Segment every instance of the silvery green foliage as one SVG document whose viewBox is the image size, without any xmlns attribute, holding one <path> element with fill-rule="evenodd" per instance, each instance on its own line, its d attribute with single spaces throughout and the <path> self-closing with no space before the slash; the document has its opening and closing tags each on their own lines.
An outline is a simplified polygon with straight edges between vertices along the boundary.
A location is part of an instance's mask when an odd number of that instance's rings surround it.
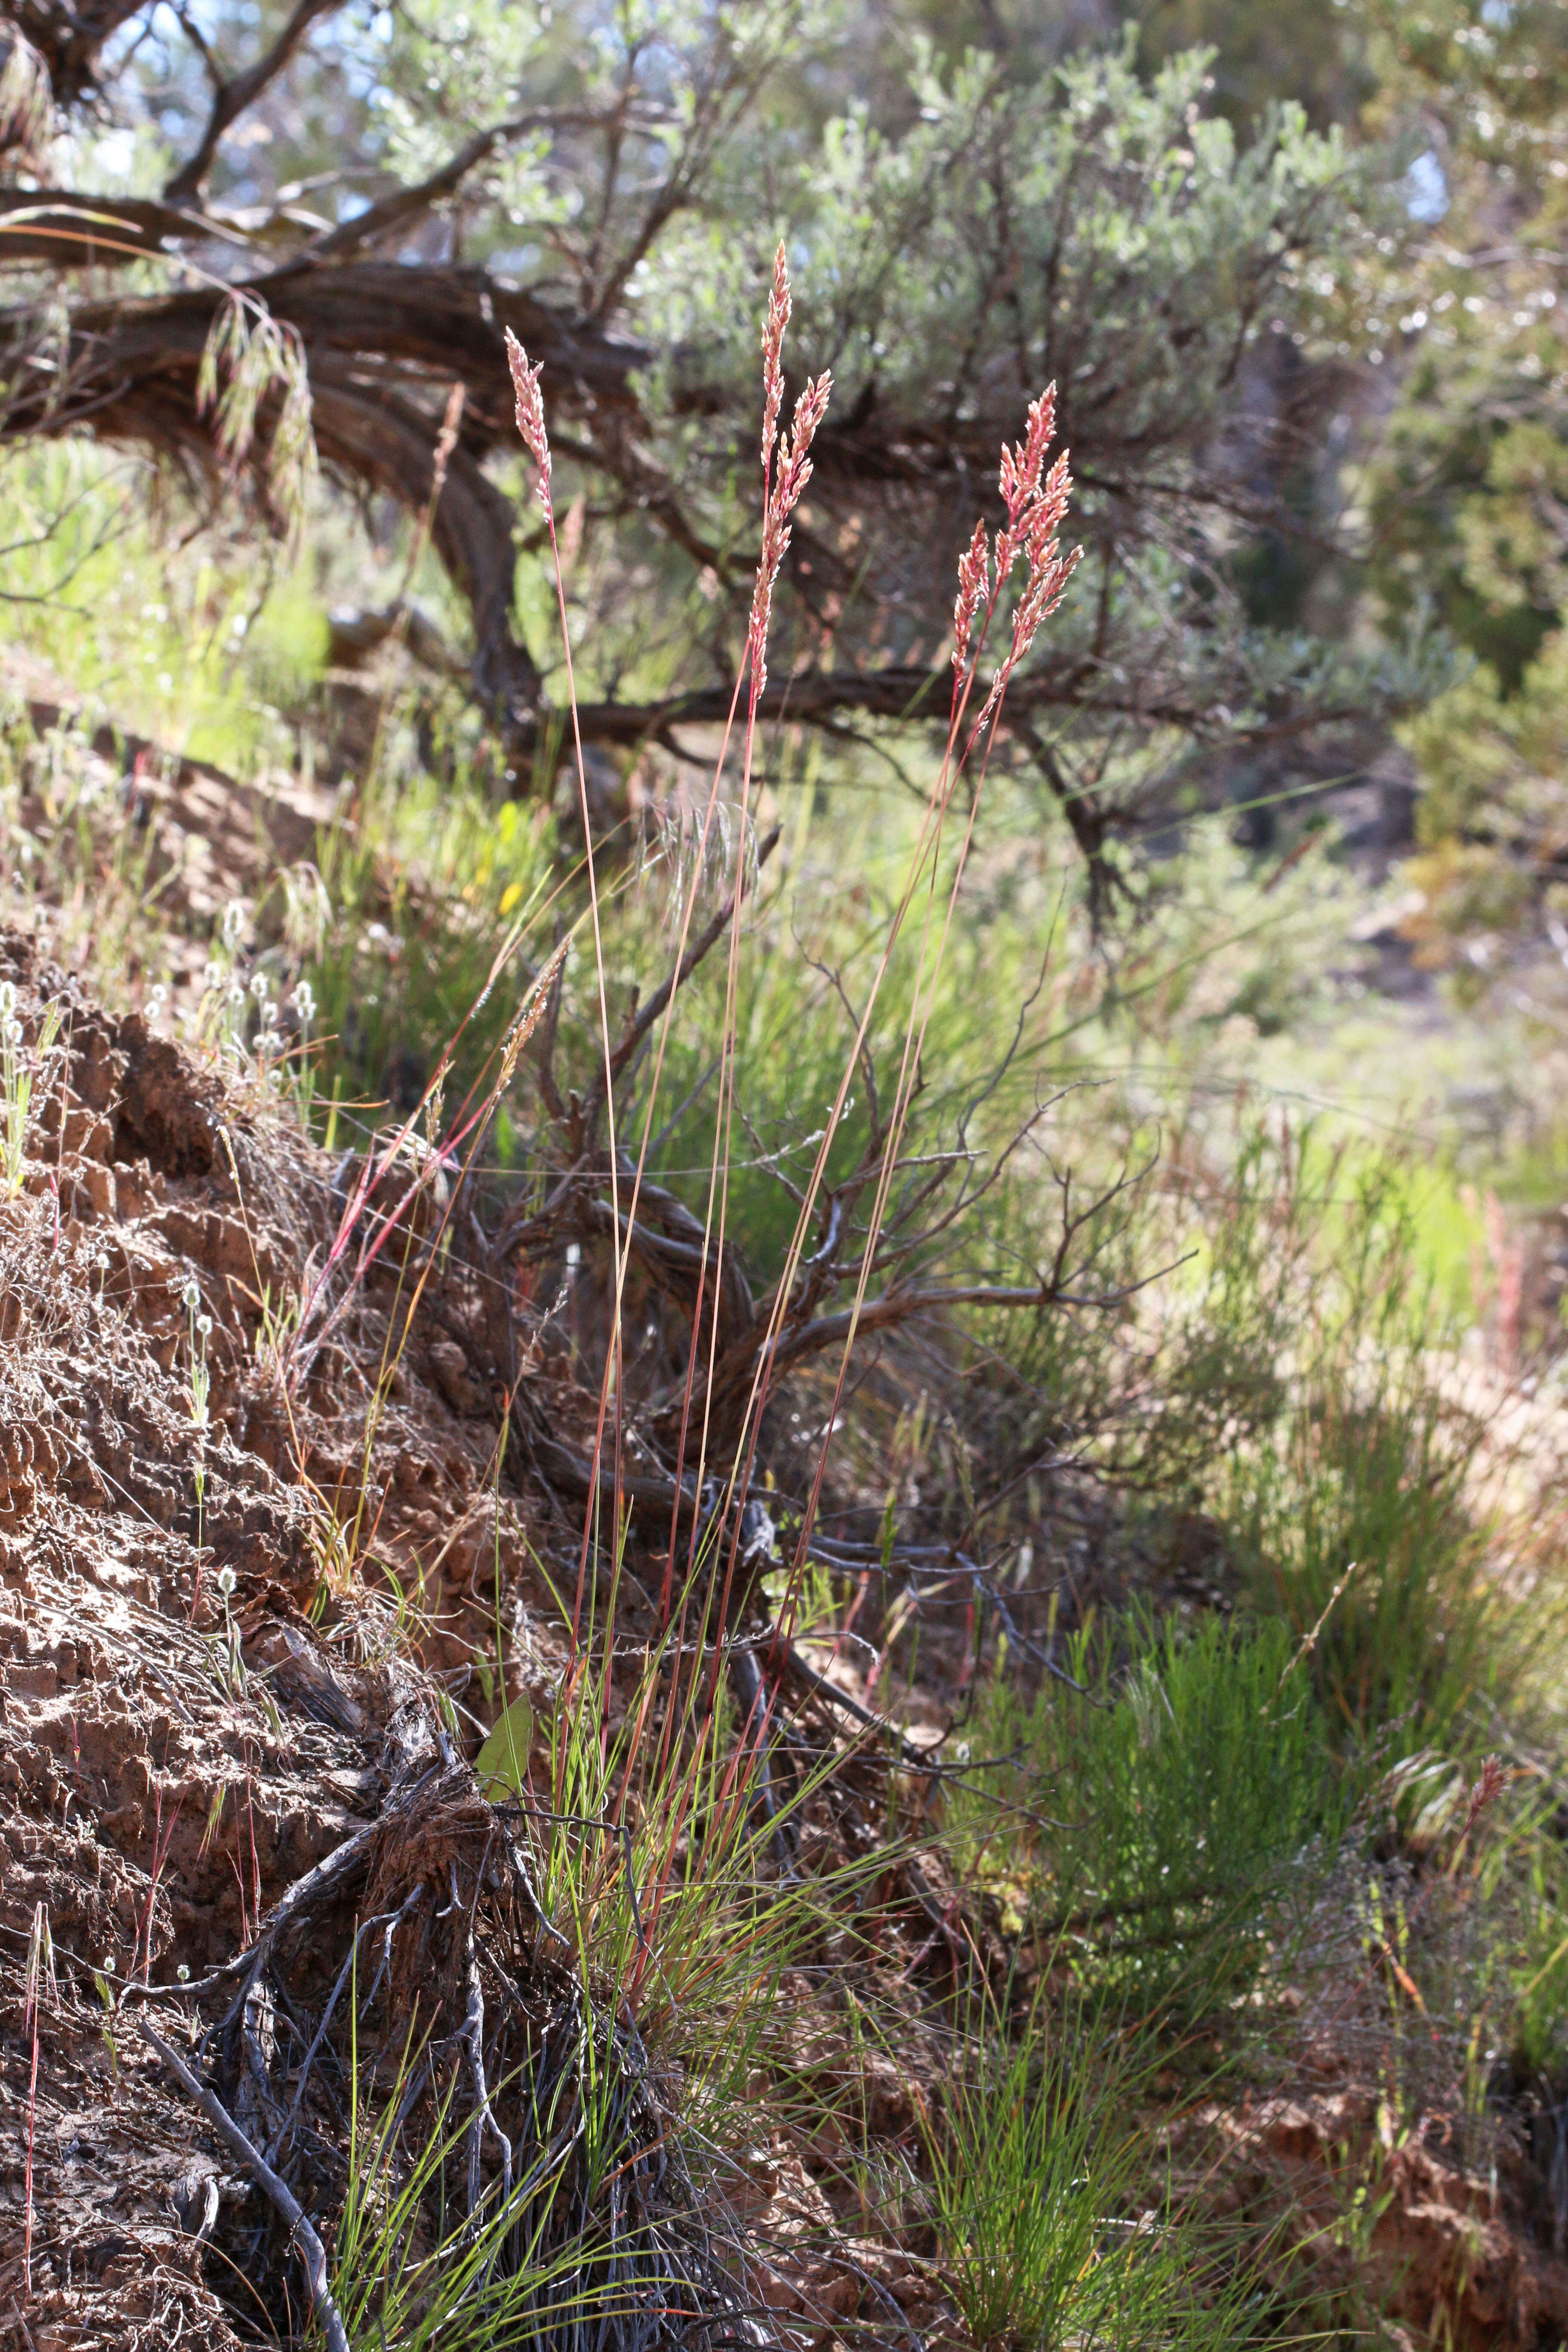
<svg viewBox="0 0 1568 2352">
<path fill-rule="evenodd" d="M 776 236 L 786 235 L 795 298 L 793 367 L 833 372 L 836 390 L 780 600 L 780 658 L 845 676 L 844 714 L 871 708 L 853 682 L 873 667 L 938 661 L 957 556 L 979 511 L 994 505 L 995 455 L 1037 391 L 1055 380 L 1077 482 L 1071 530 L 1089 556 L 1012 699 L 1016 714 L 1050 727 L 1050 785 L 1102 829 L 1143 797 L 1180 793 L 1184 746 L 1386 709 L 1427 689 L 1423 666 L 1384 652 L 1352 660 L 1248 575 L 1254 548 L 1283 541 L 1300 572 L 1321 577 L 1352 549 L 1324 447 L 1329 408 L 1354 356 L 1353 285 L 1394 226 L 1389 159 L 1310 130 L 1300 107 L 1277 108 L 1245 146 L 1210 108 L 1209 58 L 1194 52 L 1141 79 L 1128 47 L 1025 68 L 984 52 L 944 66 L 928 43 L 907 44 L 903 81 L 824 116 L 809 102 L 815 55 L 830 60 L 843 27 L 793 5 L 704 12 L 657 3 L 629 13 L 468 11 L 434 37 L 394 33 L 385 111 L 401 172 L 428 171 L 461 121 L 545 101 L 583 117 L 518 133 L 469 184 L 465 247 L 502 278 L 634 336 L 644 355 L 637 446 L 611 422 L 591 436 L 604 470 L 586 481 L 601 547 L 612 531 L 619 562 L 602 595 L 587 660 L 607 678 L 655 646 L 673 683 L 694 686 L 693 637 L 721 677 L 736 665 L 756 530 L 756 328 Z M 655 575 L 667 592 L 650 640 L 644 589 Z"/>
<path fill-rule="evenodd" d="M 269 95 L 267 137 L 228 133 L 210 179 L 211 204 L 266 215 L 274 246 L 348 233 L 366 205 L 397 203 L 374 266 L 458 270 L 484 300 L 527 296 L 553 351 L 541 388 L 562 462 L 561 515 L 581 501 L 573 593 L 584 607 L 579 689 L 587 701 L 725 688 L 740 668 L 760 519 L 757 331 L 777 237 L 785 236 L 796 303 L 789 366 L 836 384 L 778 593 L 773 675 L 826 674 L 808 718 L 891 734 L 936 720 L 956 558 L 981 512 L 994 520 L 996 453 L 1053 380 L 1077 485 L 1069 530 L 1087 548 L 1066 604 L 1010 690 L 1007 756 L 1032 761 L 1091 850 L 1137 805 L 1178 806 L 1190 745 L 1283 736 L 1407 699 L 1428 681 L 1392 656 L 1345 663 L 1354 530 L 1331 428 L 1367 397 L 1357 383 L 1364 288 L 1406 220 L 1396 192 L 1404 161 L 1310 130 L 1300 107 L 1275 108 L 1243 143 L 1215 110 L 1207 55 L 1194 52 L 1141 77 L 1130 45 L 1051 58 L 1037 47 L 942 54 L 916 33 L 831 0 L 744 0 L 718 10 L 680 0 L 526 5 L 475 0 L 458 11 L 327 9 Z M 113 91 L 127 125 L 188 155 L 208 100 L 163 16 Z M 242 439 L 270 351 L 253 332 L 225 388 L 212 347 L 205 387 L 223 429 Z M 531 553 L 519 569 L 519 625 L 536 660 L 551 661 L 552 592 Z M 470 384 L 464 445 L 501 474 L 517 465 L 500 407 Z M 334 354 L 354 342 L 375 374 L 376 305 L 368 289 L 331 330 Z M 439 410 L 441 356 L 398 348 L 401 380 Z M 260 35 L 237 16 L 211 34 L 226 57 L 254 56 Z M 574 373 L 573 338 L 600 373 Z"/>
<path fill-rule="evenodd" d="M 795 578 L 805 605 L 854 600 L 833 622 L 835 652 L 917 659 L 952 592 L 952 567 L 977 509 L 991 500 L 994 453 L 1034 391 L 1055 380 L 1076 479 L 1073 530 L 1089 554 L 1035 666 L 1052 702 L 1099 711 L 1093 733 L 1158 734 L 1164 723 L 1222 733 L 1291 704 L 1356 708 L 1408 684 L 1398 673 L 1352 679 L 1321 643 L 1258 626 L 1236 561 L 1251 539 L 1297 520 L 1336 536 L 1325 516 L 1284 513 L 1283 477 L 1315 466 L 1323 418 L 1297 404 L 1313 364 L 1342 361 L 1339 320 L 1305 333 L 1310 278 L 1349 277 L 1385 227 L 1384 162 L 1310 131 L 1299 108 L 1278 109 L 1243 150 L 1226 122 L 1205 114 L 1206 58 L 1184 57 L 1145 85 L 1125 54 L 1081 58 L 1020 87 L 994 58 L 975 56 L 944 77 L 927 52 L 911 70 L 912 120 L 896 133 L 851 110 L 808 143 L 788 124 L 719 159 L 710 202 L 674 221 L 645 267 L 637 320 L 664 359 L 655 379 L 675 478 L 687 482 L 702 456 L 719 478 L 727 421 L 753 368 L 752 320 L 772 236 L 789 232 L 799 367 L 832 367 L 836 404 L 818 446 L 816 587 Z"/>
</svg>

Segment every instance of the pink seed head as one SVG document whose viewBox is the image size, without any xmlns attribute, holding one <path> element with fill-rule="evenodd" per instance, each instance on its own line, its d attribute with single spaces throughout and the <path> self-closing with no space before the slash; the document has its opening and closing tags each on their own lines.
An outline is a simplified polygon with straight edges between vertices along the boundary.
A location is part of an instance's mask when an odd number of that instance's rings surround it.
<svg viewBox="0 0 1568 2352">
<path fill-rule="evenodd" d="M 784 242 L 781 238 L 775 256 L 773 282 L 763 336 L 764 397 L 764 415 L 761 446 L 762 464 L 765 474 L 769 469 L 783 398 L 782 349 L 793 306 Z"/>
<path fill-rule="evenodd" d="M 1026 655 L 1040 625 L 1058 608 L 1083 552 L 1081 547 L 1063 555 L 1058 536 L 1068 505 L 1072 486 L 1068 456 L 1064 450 L 1042 483 L 1044 457 L 1055 427 L 1056 404 L 1054 385 L 1030 405 L 1027 433 L 1020 444 L 1002 449 L 999 481 L 1009 520 L 996 537 L 994 589 L 998 590 L 1022 555 L 1026 577 L 1014 614 L 1011 644 L 992 682 L 974 732 L 976 738 L 991 719 L 1016 669 Z M 965 614 L 973 562 L 984 541 L 979 530 L 960 566 L 960 593 L 955 608 L 955 638 L 961 650 L 967 652 L 968 637 L 961 625 L 973 622 L 973 606 Z"/>
<path fill-rule="evenodd" d="M 766 682 L 766 646 L 773 595 L 781 564 L 791 540 L 788 520 L 811 478 L 813 468 L 807 452 L 828 404 L 832 378 L 826 372 L 808 383 L 797 400 L 790 433 L 780 446 L 778 470 L 773 481 L 764 509 L 762 546 L 748 629 L 748 652 L 753 696 L 760 696 Z"/>
<path fill-rule="evenodd" d="M 552 462 L 540 386 L 542 363 L 531 365 L 522 347 L 509 327 L 505 331 L 505 345 L 516 397 L 515 418 L 520 434 L 539 467 L 539 497 L 547 519 L 552 515 L 551 484 Z"/>
<path fill-rule="evenodd" d="M 953 665 L 956 675 L 962 676 L 967 664 L 975 615 L 989 586 L 989 560 L 984 522 L 977 521 L 970 544 L 960 558 L 958 570 L 959 583 L 953 614 L 954 640 Z"/>
<path fill-rule="evenodd" d="M 1056 426 L 1056 388 L 1054 383 L 1029 405 L 1027 430 L 1024 440 L 1011 448 L 1003 445 L 998 485 L 1008 513 L 1009 523 L 1016 526 L 1022 512 L 1037 496 L 1044 457 Z"/>
<path fill-rule="evenodd" d="M 773 495 L 783 514 L 787 514 L 797 502 L 812 475 L 812 467 L 806 455 L 826 409 L 831 392 L 832 377 L 826 372 L 808 383 L 797 400 L 789 436 L 781 453 L 779 474 Z"/>
</svg>

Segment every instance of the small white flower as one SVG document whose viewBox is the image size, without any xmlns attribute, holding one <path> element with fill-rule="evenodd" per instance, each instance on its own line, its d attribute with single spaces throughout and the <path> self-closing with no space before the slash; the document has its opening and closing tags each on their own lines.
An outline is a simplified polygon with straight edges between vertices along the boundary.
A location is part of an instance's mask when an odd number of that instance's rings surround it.
<svg viewBox="0 0 1568 2352">
<path fill-rule="evenodd" d="M 222 933 L 225 943 L 232 948 L 237 945 L 244 925 L 244 903 L 238 899 L 233 899 L 227 904 L 223 919 Z"/>
<path fill-rule="evenodd" d="M 231 984 L 227 992 L 227 1002 L 235 1008 L 242 1008 L 246 1003 L 246 993 L 242 985 L 237 982 Z"/>
<path fill-rule="evenodd" d="M 258 971 L 253 976 L 250 982 L 250 992 L 258 1003 L 264 1003 L 268 993 L 268 982 L 266 974 Z"/>
<path fill-rule="evenodd" d="M 204 984 L 207 990 L 216 992 L 223 988 L 227 981 L 227 967 L 216 960 L 208 960 L 204 970 Z"/>
<path fill-rule="evenodd" d="M 176 1973 L 178 1980 L 185 1983 L 189 1979 L 190 1972 L 188 1964 L 182 1963 L 177 1966 Z"/>
<path fill-rule="evenodd" d="M 205 1339 L 209 1336 L 213 1328 L 213 1320 L 210 1315 L 203 1314 L 196 1318 L 195 1328 L 198 1335 Z"/>
<path fill-rule="evenodd" d="M 201 1306 L 201 1296 L 198 1284 L 193 1276 L 185 1282 L 182 1294 L 183 1302 L 188 1309 L 194 1312 Z"/>
<path fill-rule="evenodd" d="M 160 1010 L 168 999 L 169 992 L 166 983 L 159 982 L 153 985 L 150 992 L 150 1003 Z"/>
<path fill-rule="evenodd" d="M 21 1044 L 23 1036 L 22 1025 L 19 1021 L 13 1016 L 5 1020 L 0 1029 L 0 1034 L 5 1045 L 14 1047 Z"/>
<path fill-rule="evenodd" d="M 223 1598 L 226 1601 L 232 1596 L 237 1587 L 237 1577 L 232 1568 L 226 1566 L 219 1571 L 216 1580 L 218 1590 Z"/>
<path fill-rule="evenodd" d="M 14 1011 L 16 1001 L 16 988 L 13 982 L 7 980 L 0 982 L 0 1018 L 8 1017 Z"/>
<path fill-rule="evenodd" d="M 293 999 L 294 1007 L 301 1022 L 308 1024 L 313 1017 L 316 1009 L 313 992 L 308 981 L 300 980 L 294 992 Z"/>
</svg>

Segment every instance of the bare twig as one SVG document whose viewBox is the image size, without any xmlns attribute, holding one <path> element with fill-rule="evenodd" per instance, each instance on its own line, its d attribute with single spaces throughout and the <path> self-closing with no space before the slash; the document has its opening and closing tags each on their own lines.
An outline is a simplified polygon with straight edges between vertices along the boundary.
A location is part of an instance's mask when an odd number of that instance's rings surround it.
<svg viewBox="0 0 1568 2352">
<path fill-rule="evenodd" d="M 170 2068 L 186 2093 L 197 2104 L 233 2155 L 247 2167 L 289 2227 L 300 2253 L 312 2308 L 332 2352 L 351 2352 L 349 2338 L 328 2283 L 324 2246 L 296 2197 L 237 2125 L 213 2091 L 204 2084 L 179 2053 L 143 2018 L 137 2021 L 142 2037 Z"/>
<path fill-rule="evenodd" d="M 364 1862 L 372 1843 L 383 1832 L 384 1819 L 364 1824 L 290 1887 L 252 1944 L 203 1979 L 188 1984 L 154 1985 L 130 1983 L 121 1997 L 187 1999 L 223 1987 L 244 1970 L 247 1982 L 224 2022 L 226 2027 L 241 2013 L 251 1985 L 265 1967 L 281 1935 L 329 1890 L 336 1887 Z"/>
<path fill-rule="evenodd" d="M 471 1915 L 467 1913 L 464 1962 L 467 2001 L 461 2036 L 468 2052 L 474 2095 L 474 2109 L 468 2133 L 467 2206 L 471 2221 L 479 2202 L 481 2143 L 484 2126 L 488 2124 L 501 2150 L 504 2203 L 510 2202 L 513 2183 L 513 2151 L 511 2142 L 496 2119 L 489 2094 L 484 2060 L 484 1998 Z M 455 1861 L 448 1864 L 453 1908 L 462 1909 Z"/>
<path fill-rule="evenodd" d="M 423 181 L 394 190 L 352 219 L 314 238 L 304 252 L 310 260 L 336 257 L 359 249 L 424 212 L 445 196 L 453 194 L 467 176 L 500 147 L 535 130 L 589 129 L 602 125 L 607 118 L 603 110 L 532 108 L 476 133 Z M 647 128 L 655 131 L 658 123 L 650 117 Z"/>
<path fill-rule="evenodd" d="M 740 875 L 734 891 L 715 912 L 706 928 L 690 945 L 667 977 L 627 1022 L 609 1060 L 610 1081 L 620 1075 L 679 988 L 684 985 L 732 922 L 738 900 L 746 895 L 746 880 Z M 605 1078 L 601 1073 L 587 1097 L 585 1129 L 591 1134 L 604 1099 Z M 758 876 L 777 845 L 783 830 L 776 824 L 758 845 L 756 866 Z"/>
<path fill-rule="evenodd" d="M 320 2024 L 302 2061 L 295 2094 L 285 2119 L 267 2150 L 268 2160 L 275 2160 L 280 2154 L 303 2103 L 312 2066 L 329 2029 L 337 2004 L 354 1965 L 360 1939 L 377 1925 L 385 1927 L 383 1963 L 367 2000 L 374 2000 L 383 1972 L 389 1963 L 393 1937 L 396 1926 L 425 1893 L 423 1884 L 416 1884 L 397 1912 L 380 1915 L 360 1924 L 323 2011 Z"/>
<path fill-rule="evenodd" d="M 203 184 L 226 131 L 284 68 L 308 30 L 319 18 L 335 12 L 342 0 L 299 0 L 271 48 L 245 71 L 216 83 L 208 120 L 195 152 L 163 189 L 164 202 L 175 205 L 195 195 Z"/>
</svg>

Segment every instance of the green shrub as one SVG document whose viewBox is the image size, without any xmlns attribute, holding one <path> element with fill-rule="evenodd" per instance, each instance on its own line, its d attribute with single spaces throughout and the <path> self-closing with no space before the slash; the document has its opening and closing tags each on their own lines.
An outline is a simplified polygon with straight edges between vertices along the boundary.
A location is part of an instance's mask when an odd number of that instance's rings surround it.
<svg viewBox="0 0 1568 2352">
<path fill-rule="evenodd" d="M 1120 1646 L 1092 1626 L 1069 1645 L 1070 1664 L 1083 1693 L 1047 1680 L 1028 1710 L 1002 1680 L 991 1685 L 970 1732 L 971 1745 L 1014 1759 L 977 1775 L 979 1785 L 952 1800 L 949 1826 L 956 1847 L 981 1878 L 1027 1889 L 1027 1931 L 1035 1941 L 1059 1947 L 1080 1974 L 1144 2014 L 1168 2004 L 1192 2017 L 1244 1994 L 1309 1898 L 1318 1868 L 1331 1858 L 1353 1811 L 1354 1785 L 1340 1767 L 1312 1685 L 1288 1627 L 1278 1620 L 1238 1631 L 1212 1617 L 1192 1628 L 1132 1624 Z"/>
</svg>

